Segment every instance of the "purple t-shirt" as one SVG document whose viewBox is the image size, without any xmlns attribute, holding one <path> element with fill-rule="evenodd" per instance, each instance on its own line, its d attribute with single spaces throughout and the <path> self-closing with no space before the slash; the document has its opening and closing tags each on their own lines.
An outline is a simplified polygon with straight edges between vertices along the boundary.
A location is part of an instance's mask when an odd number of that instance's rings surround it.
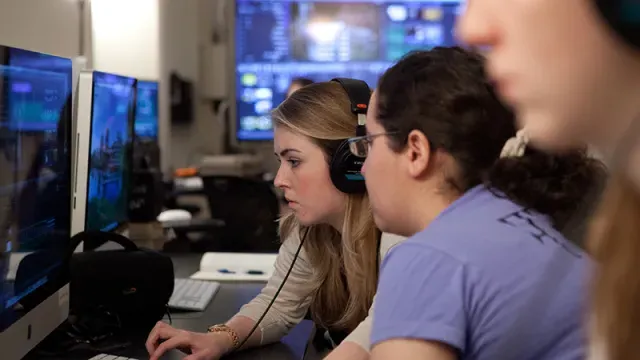
<svg viewBox="0 0 640 360">
<path fill-rule="evenodd" d="M 384 260 L 374 311 L 372 345 L 386 340 L 402 338 L 429 340 L 444 343 L 458 350 L 461 359 L 504 360 L 584 359 L 587 338 L 584 323 L 588 301 L 588 284 L 593 264 L 586 254 L 554 230 L 548 217 L 527 209 L 479 185 L 466 193 L 443 212 L 424 230 L 393 248 Z"/>
</svg>

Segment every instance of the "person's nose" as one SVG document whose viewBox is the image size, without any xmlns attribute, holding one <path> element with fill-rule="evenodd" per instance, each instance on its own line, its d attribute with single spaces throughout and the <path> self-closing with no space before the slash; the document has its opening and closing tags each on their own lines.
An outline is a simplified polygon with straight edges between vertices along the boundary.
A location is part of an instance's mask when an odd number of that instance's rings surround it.
<svg viewBox="0 0 640 360">
<path fill-rule="evenodd" d="M 281 164 L 278 169 L 278 170 L 274 179 L 274 184 L 277 188 L 282 189 L 289 187 L 289 182 L 287 179 L 286 174 L 286 170 L 282 164 Z"/>
<path fill-rule="evenodd" d="M 492 24 L 491 17 L 486 9 L 485 3 L 489 0 L 477 0 L 473 1 L 468 1 L 465 9 L 462 14 L 458 17 L 455 30 L 456 36 L 466 44 L 473 46 L 478 46 L 482 47 L 489 46 L 494 46 L 497 40 L 497 32 Z"/>
</svg>

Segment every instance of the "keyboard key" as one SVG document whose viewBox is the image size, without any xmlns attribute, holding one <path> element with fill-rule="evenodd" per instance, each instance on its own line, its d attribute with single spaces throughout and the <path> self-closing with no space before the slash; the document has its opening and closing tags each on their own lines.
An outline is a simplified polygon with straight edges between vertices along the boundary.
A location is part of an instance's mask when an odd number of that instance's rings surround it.
<svg viewBox="0 0 640 360">
<path fill-rule="evenodd" d="M 169 307 L 182 310 L 199 311 L 203 311 L 211 301 L 213 297 L 217 292 L 220 286 L 218 282 L 187 279 L 175 279 L 174 290 L 169 302 Z"/>
<path fill-rule="evenodd" d="M 138 360 L 136 359 L 130 358 L 112 355 L 106 354 L 100 354 L 91 358 L 90 360 Z"/>
</svg>

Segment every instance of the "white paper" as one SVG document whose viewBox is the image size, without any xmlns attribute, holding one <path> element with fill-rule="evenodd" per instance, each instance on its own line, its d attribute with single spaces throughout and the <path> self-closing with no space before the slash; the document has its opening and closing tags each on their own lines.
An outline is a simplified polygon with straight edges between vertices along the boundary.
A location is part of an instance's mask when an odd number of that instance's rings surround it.
<svg viewBox="0 0 640 360">
<path fill-rule="evenodd" d="M 273 275 L 277 254 L 230 253 L 216 253 L 210 252 L 203 255 L 200 265 L 200 270 L 191 276 L 192 279 L 202 280 L 223 281 L 266 281 Z M 251 274 L 248 272 L 262 272 L 258 274 Z"/>
</svg>

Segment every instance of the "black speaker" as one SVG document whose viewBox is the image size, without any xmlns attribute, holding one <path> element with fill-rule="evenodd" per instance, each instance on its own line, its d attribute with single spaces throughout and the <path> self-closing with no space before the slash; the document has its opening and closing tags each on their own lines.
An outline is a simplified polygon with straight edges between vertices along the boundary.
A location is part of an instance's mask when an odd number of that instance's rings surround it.
<svg viewBox="0 0 640 360">
<path fill-rule="evenodd" d="M 159 148 L 156 142 L 135 142 L 133 149 L 133 159 L 130 174 L 129 201 L 129 221 L 132 223 L 147 223 L 156 221 L 156 218 L 163 209 L 165 193 L 165 185 L 163 181 L 163 176 L 159 165 Z"/>
<path fill-rule="evenodd" d="M 335 187 L 342 192 L 347 194 L 362 193 L 366 192 L 366 187 L 364 182 L 364 178 L 361 173 L 361 169 L 365 159 L 352 154 L 350 150 L 348 140 L 344 140 L 339 146 L 333 155 L 330 161 L 330 177 Z M 358 118 L 358 123 L 355 130 L 354 136 L 362 136 L 366 135 L 365 124 L 366 114 L 371 94 L 370 89 L 366 82 L 360 80 L 344 78 L 336 78 L 331 80 L 338 83 L 343 87 L 349 98 L 351 110 Z"/>
</svg>

